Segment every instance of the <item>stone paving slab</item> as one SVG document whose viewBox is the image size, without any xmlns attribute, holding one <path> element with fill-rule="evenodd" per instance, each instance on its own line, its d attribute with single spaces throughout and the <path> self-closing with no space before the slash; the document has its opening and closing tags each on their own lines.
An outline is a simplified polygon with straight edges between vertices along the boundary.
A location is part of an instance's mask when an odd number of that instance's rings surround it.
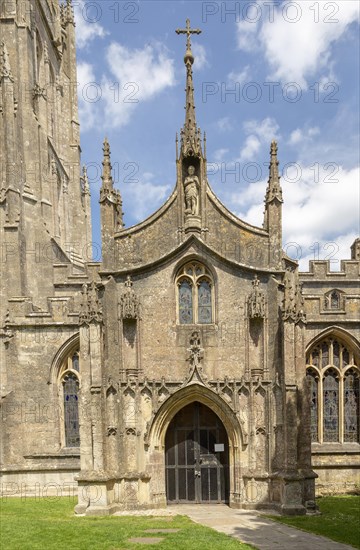
<svg viewBox="0 0 360 550">
<path fill-rule="evenodd" d="M 291 549 L 298 550 L 354 550 L 351 546 L 336 542 L 324 537 L 309 533 L 272 521 L 255 511 L 239 510 L 230 508 L 225 505 L 172 505 L 171 509 L 182 515 L 187 515 L 191 520 L 237 538 L 243 542 L 254 546 L 260 550 L 287 550 Z"/>
<path fill-rule="evenodd" d="M 163 541 L 164 540 L 163 538 L 155 537 L 136 537 L 134 538 L 128 539 L 128 542 L 135 543 L 150 545 L 153 544 L 157 544 Z"/>
<path fill-rule="evenodd" d="M 176 533 L 180 531 L 180 529 L 163 529 L 160 528 L 156 529 L 148 529 L 144 530 L 144 533 Z"/>
</svg>

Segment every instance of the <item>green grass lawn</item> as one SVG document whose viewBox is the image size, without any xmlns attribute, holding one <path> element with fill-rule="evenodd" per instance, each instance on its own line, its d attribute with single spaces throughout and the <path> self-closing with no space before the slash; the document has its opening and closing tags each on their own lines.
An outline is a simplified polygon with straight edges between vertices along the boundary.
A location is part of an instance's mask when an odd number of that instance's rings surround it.
<svg viewBox="0 0 360 550">
<path fill-rule="evenodd" d="M 113 550 L 122 549 L 145 548 L 198 550 L 213 549 L 245 550 L 252 548 L 228 536 L 194 523 L 184 516 L 150 517 L 129 516 L 125 517 L 75 517 L 73 510 L 76 503 L 73 499 L 63 498 L 55 500 L 27 498 L 23 500 L 16 498 L 8 498 L 1 501 L 0 531 L 0 548 L 6 550 L 26 550 L 30 549 L 53 550 Z M 127 542 L 130 537 L 164 537 L 163 541 L 153 546 L 138 544 Z M 157 534 L 145 534 L 144 530 L 153 528 L 172 529 L 177 528 L 181 530 L 177 533 Z"/>
<path fill-rule="evenodd" d="M 279 516 L 268 516 L 272 519 L 291 526 L 310 532 L 330 538 L 335 541 L 351 545 L 356 548 L 360 548 L 360 496 L 342 495 L 344 496 L 324 497 L 320 498 L 316 501 L 322 515 L 314 516 L 285 517 Z"/>
</svg>

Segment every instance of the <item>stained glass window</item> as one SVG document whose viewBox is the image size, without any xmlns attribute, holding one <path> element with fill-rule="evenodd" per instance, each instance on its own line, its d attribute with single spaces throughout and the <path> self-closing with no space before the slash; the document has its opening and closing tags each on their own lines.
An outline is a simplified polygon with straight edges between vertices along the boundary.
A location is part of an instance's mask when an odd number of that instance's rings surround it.
<svg viewBox="0 0 360 550">
<path fill-rule="evenodd" d="M 327 342 L 324 342 L 321 347 L 322 355 L 322 367 L 324 367 L 328 365 L 329 363 L 329 346 Z"/>
<path fill-rule="evenodd" d="M 329 442 L 334 442 L 339 440 L 339 400 L 338 381 L 333 370 L 329 369 L 325 374 L 323 385 L 323 408 L 324 426 L 323 433 L 324 441 Z"/>
<path fill-rule="evenodd" d="M 318 383 L 315 376 L 315 373 L 309 370 L 307 373 L 307 379 L 310 395 L 310 412 L 311 434 L 311 441 L 315 442 L 318 441 Z"/>
<path fill-rule="evenodd" d="M 179 286 L 179 319 L 181 324 L 189 324 L 193 323 L 193 307 L 192 288 L 190 282 L 187 280 L 182 280 Z"/>
<path fill-rule="evenodd" d="M 334 340 L 333 345 L 333 362 L 334 366 L 339 367 L 340 367 L 340 346 L 338 342 Z"/>
<path fill-rule="evenodd" d="M 212 314 L 211 293 L 211 289 L 209 281 L 201 281 L 198 288 L 198 319 L 199 323 L 207 324 L 212 322 Z"/>
<path fill-rule="evenodd" d="M 314 349 L 311 355 L 312 357 L 312 364 L 316 366 L 320 365 L 319 364 L 319 349 L 317 348 L 315 349 Z"/>
<path fill-rule="evenodd" d="M 330 296 L 330 308 L 333 309 L 339 309 L 340 305 L 340 296 L 338 292 L 337 291 L 333 291 Z"/>
<path fill-rule="evenodd" d="M 349 351 L 345 348 L 343 348 L 342 355 L 343 362 L 343 366 L 347 366 L 349 364 L 350 358 Z"/>
<path fill-rule="evenodd" d="M 209 324 L 214 322 L 213 299 L 213 290 L 212 277 L 208 269 L 203 264 L 193 261 L 186 264 L 180 269 L 177 277 L 179 321 L 180 324 Z"/>
<path fill-rule="evenodd" d="M 79 382 L 75 374 L 67 372 L 64 377 L 62 382 L 63 384 L 64 410 L 65 440 L 65 447 L 79 447 L 80 443 L 78 408 L 78 402 Z"/>
<path fill-rule="evenodd" d="M 358 367 L 358 358 L 355 352 L 347 348 L 341 340 L 330 336 L 319 343 L 308 352 L 307 359 L 307 369 L 306 373 L 311 409 L 311 438 L 313 442 L 325 443 L 330 442 L 349 443 L 360 442 L 360 373 Z M 322 392 L 319 393 L 320 383 L 322 379 Z M 322 417 L 322 425 L 319 424 Z"/>
<path fill-rule="evenodd" d="M 79 372 L 79 357 L 78 353 L 75 353 L 72 358 L 72 369 L 78 372 Z"/>
<path fill-rule="evenodd" d="M 346 374 L 344 380 L 344 442 L 359 442 L 360 426 L 360 387 L 359 389 L 360 382 L 359 378 L 356 374 L 356 372 L 351 369 Z"/>
</svg>

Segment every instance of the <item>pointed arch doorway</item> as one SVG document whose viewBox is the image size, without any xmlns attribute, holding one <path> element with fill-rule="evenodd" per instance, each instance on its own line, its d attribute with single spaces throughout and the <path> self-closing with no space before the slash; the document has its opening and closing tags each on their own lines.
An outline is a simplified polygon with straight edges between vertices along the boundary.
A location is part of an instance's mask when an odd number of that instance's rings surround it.
<svg viewBox="0 0 360 550">
<path fill-rule="evenodd" d="M 188 502 L 199 503 L 229 503 L 229 445 L 227 433 L 223 424 L 219 418 L 210 408 L 196 401 L 182 408 L 174 417 L 170 423 L 166 433 L 165 444 L 166 486 L 167 503 L 184 503 Z"/>
</svg>

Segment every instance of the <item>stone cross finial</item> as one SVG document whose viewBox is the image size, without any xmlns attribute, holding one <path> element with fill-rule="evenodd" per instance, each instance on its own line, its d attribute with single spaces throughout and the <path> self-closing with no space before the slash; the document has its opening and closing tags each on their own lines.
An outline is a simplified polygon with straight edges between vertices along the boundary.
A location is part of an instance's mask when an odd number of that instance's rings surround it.
<svg viewBox="0 0 360 550">
<path fill-rule="evenodd" d="M 181 149 L 184 156 L 201 156 L 201 135 L 196 123 L 195 113 L 194 90 L 192 72 L 192 66 L 194 62 L 194 57 L 191 48 L 191 34 L 199 34 L 203 31 L 199 29 L 191 29 L 189 19 L 186 19 L 186 29 L 176 29 L 176 34 L 187 34 L 187 47 L 184 59 L 187 74 L 186 83 L 186 102 L 185 111 L 186 111 L 184 128 L 181 131 Z"/>
<path fill-rule="evenodd" d="M 187 51 L 191 52 L 191 34 L 199 34 L 202 32 L 199 28 L 195 29 L 191 29 L 190 25 L 190 21 L 187 17 L 186 22 L 186 29 L 176 29 L 175 33 L 180 34 L 186 34 L 187 36 Z"/>
</svg>

